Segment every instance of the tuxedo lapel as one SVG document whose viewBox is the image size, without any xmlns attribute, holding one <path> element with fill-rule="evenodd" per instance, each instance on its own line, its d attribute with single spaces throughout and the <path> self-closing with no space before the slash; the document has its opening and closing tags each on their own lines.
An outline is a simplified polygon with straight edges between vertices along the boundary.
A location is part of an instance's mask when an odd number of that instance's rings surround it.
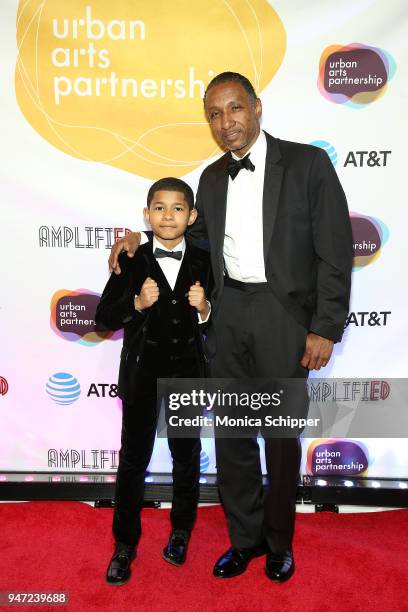
<svg viewBox="0 0 408 612">
<path fill-rule="evenodd" d="M 224 269 L 223 255 L 224 239 L 225 233 L 227 200 L 228 184 L 229 176 L 227 170 L 230 154 L 227 154 L 219 160 L 215 185 L 215 240 L 215 244 L 211 247 L 218 256 L 218 263 L 217 270 L 220 270 L 222 274 Z"/>
<path fill-rule="evenodd" d="M 174 293 L 183 297 L 188 297 L 188 291 L 192 283 L 190 261 L 189 248 L 186 243 L 186 248 L 178 274 L 174 288 Z"/>
<path fill-rule="evenodd" d="M 160 295 L 166 295 L 172 291 L 170 286 L 165 275 L 164 274 L 153 253 L 152 243 L 150 241 L 146 246 L 146 256 L 148 260 L 148 266 L 149 270 L 148 275 L 156 281 L 159 287 Z"/>
<path fill-rule="evenodd" d="M 265 266 L 266 263 L 275 222 L 284 170 L 282 166 L 276 164 L 281 158 L 279 147 L 276 139 L 272 138 L 269 134 L 266 134 L 267 144 L 267 152 L 265 166 L 263 201 L 263 245 Z"/>
</svg>

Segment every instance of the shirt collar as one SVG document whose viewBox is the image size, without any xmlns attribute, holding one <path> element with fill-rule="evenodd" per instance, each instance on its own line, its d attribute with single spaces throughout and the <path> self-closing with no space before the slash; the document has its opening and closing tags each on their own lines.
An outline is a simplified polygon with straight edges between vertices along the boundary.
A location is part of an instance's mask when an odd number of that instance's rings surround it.
<svg viewBox="0 0 408 612">
<path fill-rule="evenodd" d="M 186 249 L 186 242 L 184 236 L 182 239 L 173 249 L 170 249 L 165 246 L 154 236 L 153 237 L 153 253 L 156 248 L 164 249 L 163 250 L 171 252 L 172 251 L 179 251 L 181 250 L 183 257 Z"/>
<path fill-rule="evenodd" d="M 250 154 L 250 158 L 252 162 L 255 166 L 260 164 L 262 160 L 264 160 L 266 156 L 266 151 L 267 147 L 266 138 L 264 131 L 260 130 L 258 137 L 246 155 Z M 232 158 L 236 160 L 242 159 L 233 152 L 231 152 Z"/>
</svg>

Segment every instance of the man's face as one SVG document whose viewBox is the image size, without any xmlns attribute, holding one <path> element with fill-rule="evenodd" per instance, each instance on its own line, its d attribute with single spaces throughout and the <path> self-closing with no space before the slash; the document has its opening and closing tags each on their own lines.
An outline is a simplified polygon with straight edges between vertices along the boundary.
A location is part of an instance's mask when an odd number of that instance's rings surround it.
<svg viewBox="0 0 408 612">
<path fill-rule="evenodd" d="M 239 82 L 230 81 L 213 86 L 206 94 L 205 108 L 212 132 L 216 140 L 225 148 L 233 152 L 239 157 L 243 157 L 248 151 L 257 138 L 260 130 L 259 121 L 262 110 L 261 101 L 257 98 L 255 102 Z"/>
<path fill-rule="evenodd" d="M 144 214 L 145 218 L 150 224 L 154 235 L 166 246 L 171 249 L 179 243 L 186 230 L 187 226 L 193 224 L 197 215 L 196 208 L 190 211 L 189 206 L 182 192 L 164 190 L 155 192 L 151 201 L 149 208 L 144 208 Z"/>
</svg>

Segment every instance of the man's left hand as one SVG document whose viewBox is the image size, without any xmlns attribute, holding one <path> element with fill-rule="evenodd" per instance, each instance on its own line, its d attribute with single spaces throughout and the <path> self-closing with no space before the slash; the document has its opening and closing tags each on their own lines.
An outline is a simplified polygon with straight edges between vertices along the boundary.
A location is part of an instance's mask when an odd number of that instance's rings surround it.
<svg viewBox="0 0 408 612">
<path fill-rule="evenodd" d="M 331 358 L 334 342 L 326 338 L 320 336 L 312 332 L 307 334 L 305 350 L 300 363 L 302 367 L 307 368 L 311 370 L 315 369 L 319 371 L 321 367 L 325 367 Z"/>
</svg>

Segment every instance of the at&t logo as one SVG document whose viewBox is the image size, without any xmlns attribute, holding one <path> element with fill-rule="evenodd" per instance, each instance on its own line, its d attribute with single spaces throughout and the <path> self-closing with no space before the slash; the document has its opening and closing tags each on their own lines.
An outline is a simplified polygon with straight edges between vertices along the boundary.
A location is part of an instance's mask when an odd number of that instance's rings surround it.
<svg viewBox="0 0 408 612">
<path fill-rule="evenodd" d="M 68 405 L 74 403 L 79 397 L 81 393 L 81 388 L 77 379 L 69 373 L 63 372 L 57 372 L 48 379 L 46 386 L 46 392 L 51 399 L 58 404 L 63 405 Z"/>
<path fill-rule="evenodd" d="M 322 149 L 326 152 L 330 159 L 334 167 L 335 165 L 336 167 L 338 157 L 337 154 L 335 147 L 327 141 L 323 140 L 315 140 L 310 143 L 310 144 L 314 146 L 318 147 Z"/>
</svg>

